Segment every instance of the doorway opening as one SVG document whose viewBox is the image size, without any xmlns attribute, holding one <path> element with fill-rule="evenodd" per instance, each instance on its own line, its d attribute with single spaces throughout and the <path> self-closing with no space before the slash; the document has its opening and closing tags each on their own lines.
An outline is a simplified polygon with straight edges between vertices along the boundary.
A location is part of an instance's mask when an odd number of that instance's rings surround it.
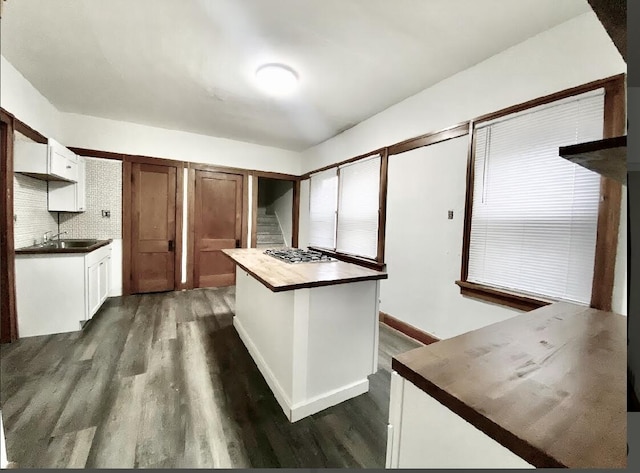
<svg viewBox="0 0 640 473">
<path fill-rule="evenodd" d="M 255 234 L 252 239 L 253 245 L 257 248 L 289 247 L 293 246 L 294 226 L 293 222 L 294 194 L 294 181 L 261 177 L 257 177 L 257 204 L 254 229 Z"/>
</svg>

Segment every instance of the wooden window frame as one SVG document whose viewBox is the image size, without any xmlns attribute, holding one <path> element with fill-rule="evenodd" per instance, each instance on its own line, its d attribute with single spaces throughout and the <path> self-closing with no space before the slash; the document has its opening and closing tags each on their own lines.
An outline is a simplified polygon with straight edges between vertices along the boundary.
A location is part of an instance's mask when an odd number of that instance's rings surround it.
<svg viewBox="0 0 640 473">
<path fill-rule="evenodd" d="M 603 138 L 610 138 L 624 135 L 626 130 L 626 113 L 625 74 L 619 74 L 522 103 L 472 120 L 468 150 L 465 213 L 462 255 L 461 277 L 456 283 L 463 295 L 527 311 L 551 304 L 554 300 L 535 297 L 468 281 L 469 251 L 473 205 L 475 129 L 477 125 L 484 122 L 600 88 L 605 88 Z M 621 206 L 622 185 L 613 179 L 601 177 L 594 270 L 590 307 L 610 312 L 612 301 Z"/>
<path fill-rule="evenodd" d="M 328 166 L 321 168 L 310 173 L 305 174 L 303 178 L 310 178 L 312 174 L 332 169 L 337 169 L 338 183 L 338 193 L 339 191 L 340 167 L 349 164 L 354 163 L 369 158 L 373 156 L 380 155 L 380 183 L 378 201 L 378 220 L 377 253 L 375 258 L 371 258 L 340 252 L 335 249 L 326 248 L 314 246 L 309 246 L 309 248 L 334 257 L 338 259 L 374 269 L 381 270 L 385 267 L 384 259 L 385 249 L 386 217 L 387 189 L 389 148 L 386 147 Z M 335 230 L 336 240 L 339 222 L 339 216 L 337 217 Z M 339 202 L 336 210 L 338 213 Z"/>
</svg>

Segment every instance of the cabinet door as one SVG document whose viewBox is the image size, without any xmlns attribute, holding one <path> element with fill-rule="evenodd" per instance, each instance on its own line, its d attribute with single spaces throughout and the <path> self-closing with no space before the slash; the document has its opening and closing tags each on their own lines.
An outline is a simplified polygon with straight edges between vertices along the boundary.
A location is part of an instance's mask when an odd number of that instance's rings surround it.
<svg viewBox="0 0 640 473">
<path fill-rule="evenodd" d="M 57 144 L 53 144 L 49 146 L 49 174 L 65 179 L 71 182 L 77 182 L 78 166 L 76 157 L 68 150 L 62 146 Z"/>
<path fill-rule="evenodd" d="M 75 212 L 85 212 L 85 159 L 80 157 L 77 163 L 78 170 L 77 175 L 77 182 L 73 183 L 65 181 L 50 181 L 48 187 L 48 211 Z"/>
<path fill-rule="evenodd" d="M 108 296 L 109 291 L 110 271 L 110 256 L 102 260 L 99 264 L 99 276 L 100 298 L 100 304 L 105 301 Z"/>
<path fill-rule="evenodd" d="M 96 263 L 88 268 L 87 289 L 88 308 L 89 312 L 87 318 L 91 318 L 99 308 L 101 304 L 100 293 L 100 263 Z"/>
<path fill-rule="evenodd" d="M 74 212 L 77 211 L 78 204 L 77 199 L 77 183 L 72 183 L 61 181 L 50 181 L 48 187 L 48 211 Z"/>
</svg>

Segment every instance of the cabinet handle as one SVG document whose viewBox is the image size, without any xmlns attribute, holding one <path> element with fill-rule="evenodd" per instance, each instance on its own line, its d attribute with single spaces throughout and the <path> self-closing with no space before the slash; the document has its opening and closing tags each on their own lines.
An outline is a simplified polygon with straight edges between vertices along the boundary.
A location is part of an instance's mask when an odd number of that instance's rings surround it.
<svg viewBox="0 0 640 473">
<path fill-rule="evenodd" d="M 67 169 L 71 169 L 72 166 L 71 165 L 67 165 L 66 168 Z"/>
<path fill-rule="evenodd" d="M 168 251 L 170 251 L 170 252 L 174 251 L 174 242 L 173 240 L 169 240 L 168 245 Z"/>
</svg>

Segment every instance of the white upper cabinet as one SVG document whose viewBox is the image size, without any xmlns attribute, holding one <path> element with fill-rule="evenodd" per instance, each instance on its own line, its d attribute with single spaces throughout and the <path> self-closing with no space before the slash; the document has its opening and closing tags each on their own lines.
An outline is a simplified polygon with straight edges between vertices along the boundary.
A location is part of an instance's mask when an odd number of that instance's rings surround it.
<svg viewBox="0 0 640 473">
<path fill-rule="evenodd" d="M 62 212 L 82 212 L 86 210 L 85 197 L 85 157 L 77 156 L 77 181 L 72 183 L 64 181 L 50 181 L 48 187 L 48 210 Z"/>
<path fill-rule="evenodd" d="M 14 146 L 14 172 L 28 175 L 40 179 L 51 181 L 57 181 L 76 182 L 78 179 L 78 157 L 71 151 L 52 139 L 48 139 L 48 144 L 44 144 L 20 140 L 16 140 Z"/>
</svg>

